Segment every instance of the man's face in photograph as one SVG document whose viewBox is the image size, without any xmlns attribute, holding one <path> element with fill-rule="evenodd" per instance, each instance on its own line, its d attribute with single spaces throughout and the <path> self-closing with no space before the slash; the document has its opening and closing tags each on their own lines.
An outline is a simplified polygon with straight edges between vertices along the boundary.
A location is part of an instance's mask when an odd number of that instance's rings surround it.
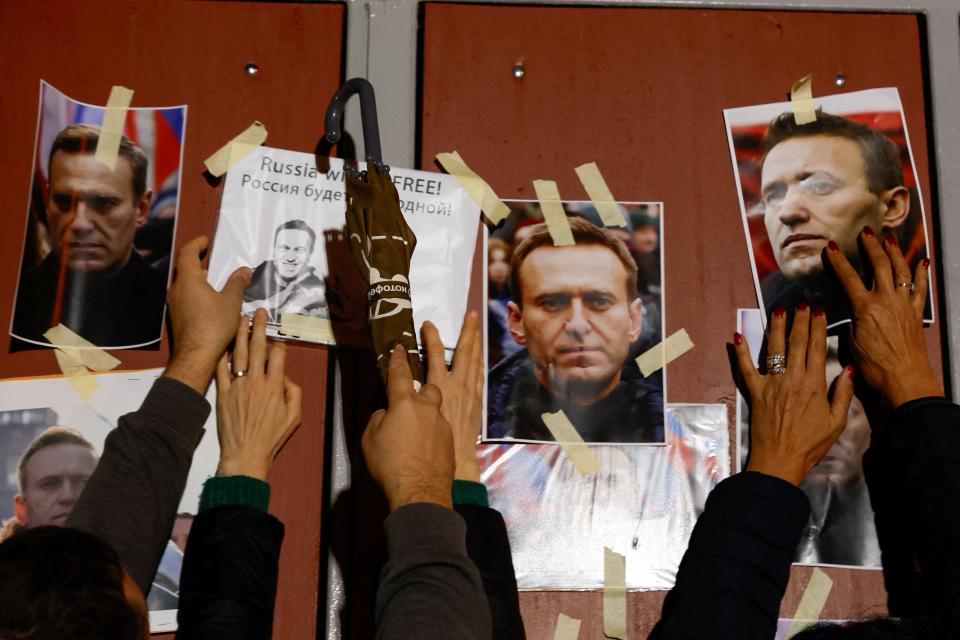
<svg viewBox="0 0 960 640">
<path fill-rule="evenodd" d="M 580 404 L 592 404 L 609 393 L 619 382 L 621 369 L 628 355 L 630 344 L 638 338 L 641 328 L 642 302 L 627 295 L 629 273 L 615 253 L 604 245 L 580 245 L 569 247 L 538 246 L 521 263 L 519 274 L 523 305 L 508 303 L 510 331 L 519 344 L 525 345 L 534 363 L 538 380 L 556 396 Z"/>
<path fill-rule="evenodd" d="M 274 250 L 274 261 L 277 271 L 281 277 L 287 280 L 292 280 L 301 274 L 308 266 L 308 261 L 312 252 L 312 244 L 310 235 L 306 231 L 298 229 L 282 229 L 276 234 Z"/>
<path fill-rule="evenodd" d="M 133 249 L 133 240 L 137 228 L 143 225 L 148 217 L 151 194 L 147 192 L 138 200 L 134 200 L 132 168 L 123 155 L 118 157 L 113 171 L 90 154 L 57 151 L 50 162 L 50 190 L 47 213 L 53 247 L 72 270 L 107 275 L 122 270 L 126 265 Z"/>
<path fill-rule="evenodd" d="M 25 482 L 22 494 L 15 497 L 15 508 L 18 520 L 26 527 L 35 527 L 45 525 L 64 526 L 79 496 L 97 464 L 97 459 L 89 449 L 79 444 L 69 443 L 58 443 L 41 448 L 30 457 L 25 468 Z"/>
<path fill-rule="evenodd" d="M 762 169 L 761 187 L 765 210 L 764 219 L 770 242 L 780 271 L 790 280 L 801 281 L 822 273 L 821 251 L 831 239 L 837 243 L 847 256 L 857 258 L 857 237 L 863 227 L 868 225 L 878 232 L 882 229 L 886 205 L 880 197 L 869 190 L 864 159 L 858 143 L 846 138 L 824 135 L 788 138 L 768 151 Z"/>
</svg>

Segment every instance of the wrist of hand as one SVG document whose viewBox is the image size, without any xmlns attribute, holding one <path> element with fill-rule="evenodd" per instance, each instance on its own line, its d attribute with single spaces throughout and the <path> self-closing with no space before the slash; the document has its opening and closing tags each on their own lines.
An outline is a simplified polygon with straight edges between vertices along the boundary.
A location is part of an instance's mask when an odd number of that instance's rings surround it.
<svg viewBox="0 0 960 640">
<path fill-rule="evenodd" d="M 258 479 L 266 482 L 271 464 L 269 461 L 255 457 L 235 456 L 229 455 L 222 455 L 216 471 L 216 476 L 224 477 L 229 476 L 246 476 Z"/>
<path fill-rule="evenodd" d="M 476 482 L 480 482 L 480 468 L 475 459 L 471 461 L 458 462 L 455 468 L 454 479 Z"/>
<path fill-rule="evenodd" d="M 883 384 L 880 390 L 889 403 L 891 407 L 895 409 L 909 401 L 926 397 L 944 397 L 943 387 L 931 370 L 921 373 L 914 373 L 895 377 Z"/>
<path fill-rule="evenodd" d="M 166 377 L 173 378 L 189 386 L 202 395 L 205 395 L 213 376 L 216 366 L 216 358 L 190 357 L 175 354 L 162 374 Z"/>
<path fill-rule="evenodd" d="M 797 487 L 801 486 L 805 479 L 809 469 L 791 457 L 786 459 L 775 459 L 760 457 L 758 458 L 751 454 L 746 470 L 761 473 L 770 476 L 779 478 Z"/>
<path fill-rule="evenodd" d="M 449 509 L 453 507 L 451 490 L 449 486 L 442 490 L 434 487 L 428 488 L 424 487 L 410 488 L 398 487 L 391 491 L 387 496 L 388 505 L 391 512 L 409 504 L 420 503 L 430 503 L 439 505 Z"/>
</svg>

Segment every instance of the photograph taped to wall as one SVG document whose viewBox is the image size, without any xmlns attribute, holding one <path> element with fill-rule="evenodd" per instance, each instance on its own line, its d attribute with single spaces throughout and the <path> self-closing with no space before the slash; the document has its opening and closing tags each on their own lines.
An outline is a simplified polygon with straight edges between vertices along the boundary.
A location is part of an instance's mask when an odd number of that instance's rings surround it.
<svg viewBox="0 0 960 640">
<path fill-rule="evenodd" d="M 796 126 L 790 102 L 726 109 L 724 114 L 744 226 L 758 300 L 768 314 L 778 305 L 790 311 L 801 301 L 824 308 L 831 328 L 850 320 L 850 312 L 843 291 L 830 274 L 825 274 L 820 253 L 832 239 L 862 273 L 858 234 L 867 225 L 881 238 L 893 234 L 913 273 L 920 261 L 932 255 L 923 202 L 900 98 L 896 88 L 883 88 L 816 98 L 817 121 Z M 925 322 L 933 322 L 932 284 L 928 288 Z"/>
<path fill-rule="evenodd" d="M 258 146 L 227 173 L 209 271 L 209 283 L 219 290 L 236 268 L 247 265 L 255 272 L 244 298 L 243 313 L 250 314 L 259 307 L 269 311 L 268 334 L 333 345 L 334 339 L 286 336 L 280 333 L 283 314 L 328 320 L 337 343 L 360 347 L 369 344 L 366 286 L 361 279 L 345 231 L 345 193 L 342 158 L 324 158 L 330 168 L 319 172 L 314 154 Z M 390 171 L 400 198 L 401 212 L 418 239 L 411 263 L 410 284 L 415 326 L 419 329 L 427 318 L 438 327 L 444 345 L 453 352 L 466 308 L 470 274 L 480 214 L 479 208 L 451 175 L 395 168 Z"/>
<path fill-rule="evenodd" d="M 94 374 L 98 387 L 88 403 L 81 400 L 63 376 L 0 380 L 0 459 L 4 481 L 0 483 L 0 520 L 4 523 L 0 537 L 5 539 L 20 529 L 50 524 L 63 527 L 87 479 L 98 462 L 108 433 L 117 426 L 120 417 L 139 408 L 162 369 Z M 197 510 L 204 481 L 215 474 L 219 458 L 215 416 L 211 413 L 195 452 L 170 539 L 147 597 L 152 631 L 175 631 L 180 572 L 188 533 Z M 216 404 L 215 390 L 212 384 L 205 397 L 212 407 Z"/>
<path fill-rule="evenodd" d="M 11 328 L 11 351 L 49 347 L 42 334 L 59 323 L 101 348 L 158 348 L 162 332 L 171 253 L 177 216 L 187 106 L 128 109 L 122 120 L 122 132 L 113 168 L 99 159 L 114 138 L 103 129 L 106 108 L 75 101 L 45 82 L 41 82 L 39 110 L 23 252 Z"/>
<path fill-rule="evenodd" d="M 554 246 L 537 201 L 506 201 L 511 211 L 504 224 L 489 234 L 485 249 L 486 292 L 487 390 L 484 435 L 485 441 L 548 442 L 555 441 L 540 414 L 562 410 L 586 443 L 664 444 L 665 369 L 644 377 L 634 359 L 661 341 L 664 323 L 662 233 L 662 203 L 650 202 L 618 203 L 629 227 L 605 227 L 591 202 L 564 202 L 563 206 L 576 242 L 575 246 Z"/>
<path fill-rule="evenodd" d="M 874 515 L 864 477 L 862 458 L 870 443 L 870 427 L 865 410 L 859 400 L 854 397 L 849 410 L 846 427 L 824 457 L 807 475 L 801 488 L 808 497 L 811 508 L 809 520 L 805 528 L 794 560 L 795 564 L 873 569 L 881 568 L 880 550 L 874 520 Z M 754 362 L 758 363 L 764 339 L 764 329 L 759 309 L 739 309 L 738 314 L 738 329 L 747 342 Z M 750 412 L 747 400 L 737 391 L 737 471 L 745 469 L 749 451 Z M 830 336 L 828 340 L 826 373 L 828 385 L 843 371 L 837 356 L 838 336 Z"/>
<path fill-rule="evenodd" d="M 730 473 L 729 441 L 727 409 L 724 405 L 667 404 L 665 447 L 611 446 L 591 447 L 600 464 L 598 471 L 585 477 L 560 447 L 542 444 L 489 444 L 478 447 L 482 481 L 489 491 L 490 506 L 501 513 L 506 523 L 519 589 L 600 589 L 604 583 L 603 546 L 626 556 L 626 588 L 670 590 L 694 526 L 712 489 Z"/>
</svg>

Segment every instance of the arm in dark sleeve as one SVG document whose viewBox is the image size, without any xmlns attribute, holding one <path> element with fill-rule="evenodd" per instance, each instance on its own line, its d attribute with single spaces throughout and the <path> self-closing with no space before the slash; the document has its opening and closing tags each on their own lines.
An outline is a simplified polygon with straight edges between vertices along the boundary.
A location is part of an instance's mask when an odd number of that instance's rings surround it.
<svg viewBox="0 0 960 640">
<path fill-rule="evenodd" d="M 465 545 L 466 527 L 462 518 L 454 511 L 435 504 L 418 503 L 404 506 L 391 513 L 385 521 L 389 557 L 382 573 L 376 601 L 375 619 L 377 639 L 393 639 L 422 638 L 464 640 L 491 638 L 490 614 L 481 579 L 476 567 L 467 555 Z"/>
<path fill-rule="evenodd" d="M 500 512 L 486 506 L 471 504 L 455 504 L 455 510 L 466 522 L 466 547 L 469 558 L 474 562 L 480 574 L 490 610 L 494 638 L 506 640 L 524 640 L 525 633 L 519 607 L 518 590 L 506 526 Z"/>
<path fill-rule="evenodd" d="M 188 540 L 181 577 L 177 640 L 251 640 L 271 638 L 278 573 L 279 556 L 285 528 L 276 518 L 256 508 L 238 505 L 223 505 L 201 512 L 193 523 Z"/>
<path fill-rule="evenodd" d="M 698 520 L 679 568 L 675 585 L 665 599 L 661 619 L 650 636 L 651 640 L 706 638 L 746 640 L 755 639 L 769 640 L 775 633 L 780 603 L 789 579 L 790 566 L 804 526 L 809 516 L 809 503 L 802 491 L 783 480 L 755 472 L 743 472 L 721 482 L 709 495 L 704 511 Z"/>
<path fill-rule="evenodd" d="M 118 426 L 107 436 L 103 454 L 69 518 L 66 525 L 93 533 L 109 543 L 118 553 L 123 565 L 144 594 L 148 591 L 171 531 L 195 450 L 211 408 L 205 399 L 190 387 L 174 379 L 161 377 L 154 384 L 139 410 L 121 417 Z"/>
<path fill-rule="evenodd" d="M 960 407 L 942 398 L 925 398 L 906 403 L 897 409 L 893 417 L 884 465 L 891 470 L 901 467 L 903 471 L 903 494 L 911 532 L 938 637 L 960 637 L 960 582 L 956 579 L 960 570 Z"/>
</svg>

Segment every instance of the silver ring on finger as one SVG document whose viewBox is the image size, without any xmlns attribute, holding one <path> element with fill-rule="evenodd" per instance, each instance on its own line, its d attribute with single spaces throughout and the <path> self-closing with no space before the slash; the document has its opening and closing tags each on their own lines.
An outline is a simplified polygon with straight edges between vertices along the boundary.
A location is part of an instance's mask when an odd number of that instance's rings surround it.
<svg viewBox="0 0 960 640">
<path fill-rule="evenodd" d="M 899 287 L 905 288 L 912 292 L 915 291 L 916 287 L 915 283 L 911 282 L 901 282 L 896 284 Z"/>
<path fill-rule="evenodd" d="M 783 375 L 786 371 L 786 356 L 783 354 L 766 355 L 766 372 L 770 375 Z"/>
</svg>

